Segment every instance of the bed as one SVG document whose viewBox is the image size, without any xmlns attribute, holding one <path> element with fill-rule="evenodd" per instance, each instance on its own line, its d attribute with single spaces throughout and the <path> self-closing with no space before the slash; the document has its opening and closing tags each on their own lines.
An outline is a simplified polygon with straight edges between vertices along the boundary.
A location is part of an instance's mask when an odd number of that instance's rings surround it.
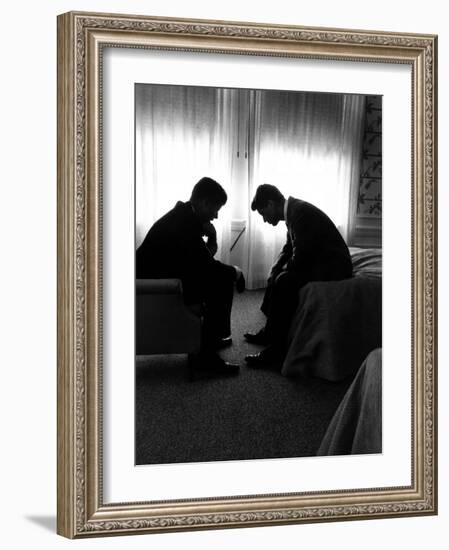
<svg viewBox="0 0 449 550">
<path fill-rule="evenodd" d="M 350 248 L 354 269 L 354 276 L 350 279 L 332 282 L 311 282 L 300 290 L 299 303 L 289 331 L 289 347 L 281 371 L 284 376 L 314 376 L 333 381 L 339 381 L 355 374 L 371 351 L 382 346 L 382 257 L 380 249 Z"/>
<path fill-rule="evenodd" d="M 319 456 L 376 453 L 382 452 L 382 356 L 381 349 L 375 349 L 369 353 L 366 359 L 361 366 L 334 415 L 327 429 L 317 453 Z"/>
</svg>

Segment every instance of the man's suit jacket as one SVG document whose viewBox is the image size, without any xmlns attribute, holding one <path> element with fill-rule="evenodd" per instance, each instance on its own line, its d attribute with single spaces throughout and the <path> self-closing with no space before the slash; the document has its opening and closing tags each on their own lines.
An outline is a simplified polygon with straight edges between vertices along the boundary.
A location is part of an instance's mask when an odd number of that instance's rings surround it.
<svg viewBox="0 0 449 550">
<path fill-rule="evenodd" d="M 210 291 L 216 278 L 217 270 L 221 272 L 229 272 L 229 276 L 235 278 L 235 269 L 214 259 L 203 238 L 204 230 L 200 221 L 194 212 L 190 203 L 179 201 L 176 206 L 161 218 L 151 227 L 144 240 L 136 252 L 136 277 L 140 279 L 149 278 L 178 278 L 182 280 L 185 300 L 189 302 L 202 301 L 206 293 Z"/>
<path fill-rule="evenodd" d="M 315 280 L 338 280 L 351 277 L 352 273 L 352 262 L 348 248 L 343 238 L 334 224 L 326 214 L 314 205 L 296 198 L 291 197 L 287 198 L 286 212 L 287 240 L 274 266 L 275 270 L 283 267 L 288 271 L 295 272 L 303 283 Z"/>
</svg>

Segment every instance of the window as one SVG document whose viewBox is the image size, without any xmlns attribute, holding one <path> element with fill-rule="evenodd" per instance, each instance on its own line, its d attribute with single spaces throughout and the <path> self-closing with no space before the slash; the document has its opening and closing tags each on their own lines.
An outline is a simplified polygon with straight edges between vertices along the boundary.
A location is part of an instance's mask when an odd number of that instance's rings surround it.
<svg viewBox="0 0 449 550">
<path fill-rule="evenodd" d="M 331 217 L 347 240 L 351 234 L 358 192 L 365 97 L 356 95 L 262 90 L 246 90 L 200 87 L 139 84 L 136 88 L 136 247 L 140 244 L 150 226 L 179 200 L 188 200 L 193 185 L 203 176 L 209 176 L 220 182 L 228 193 L 228 203 L 220 212 L 217 228 L 219 239 L 219 259 L 230 262 L 231 228 L 246 228 L 245 236 L 239 243 L 240 255 L 238 259 L 246 274 L 249 288 L 264 286 L 268 271 L 285 238 L 285 227 L 265 227 L 261 218 L 249 208 L 257 185 L 268 183 L 275 185 L 287 196 L 291 195 L 314 203 Z"/>
</svg>

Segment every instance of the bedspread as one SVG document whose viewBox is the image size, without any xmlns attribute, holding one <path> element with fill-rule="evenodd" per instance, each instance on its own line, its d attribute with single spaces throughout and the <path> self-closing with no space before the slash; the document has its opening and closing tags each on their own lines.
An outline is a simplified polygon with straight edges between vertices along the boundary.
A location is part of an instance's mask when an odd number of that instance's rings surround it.
<svg viewBox="0 0 449 550">
<path fill-rule="evenodd" d="M 298 375 L 307 376 L 315 376 L 332 381 L 342 380 L 355 372 L 371 350 L 382 346 L 382 279 L 362 276 L 357 276 L 347 280 L 332 282 L 311 282 L 300 290 L 298 307 L 292 322 L 289 337 L 289 348 L 282 367 L 282 374 L 286 376 Z"/>
<path fill-rule="evenodd" d="M 363 276 L 373 278 L 382 278 L 382 250 L 378 248 L 370 248 L 366 249 L 354 247 L 351 247 L 350 250 L 354 274 L 356 276 Z"/>
</svg>

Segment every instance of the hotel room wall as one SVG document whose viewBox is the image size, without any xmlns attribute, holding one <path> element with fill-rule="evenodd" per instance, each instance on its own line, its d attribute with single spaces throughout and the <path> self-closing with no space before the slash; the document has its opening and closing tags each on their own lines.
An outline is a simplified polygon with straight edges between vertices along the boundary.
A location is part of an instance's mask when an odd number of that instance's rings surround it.
<svg viewBox="0 0 449 550">
<path fill-rule="evenodd" d="M 381 247 L 382 237 L 382 96 L 366 96 L 365 117 L 362 153 L 361 171 L 359 185 L 357 206 L 354 227 L 354 234 L 351 244 L 355 246 L 362 246 Z"/>
</svg>

